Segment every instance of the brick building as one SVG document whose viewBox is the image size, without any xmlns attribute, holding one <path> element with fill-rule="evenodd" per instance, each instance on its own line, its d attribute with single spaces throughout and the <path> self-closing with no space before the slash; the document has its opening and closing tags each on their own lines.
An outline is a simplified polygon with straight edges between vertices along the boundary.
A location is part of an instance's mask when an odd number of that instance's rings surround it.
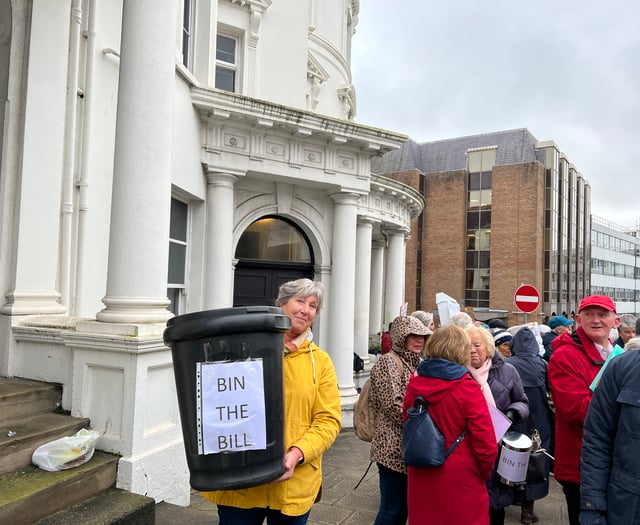
<svg viewBox="0 0 640 525">
<path fill-rule="evenodd" d="M 477 318 L 504 317 L 511 324 L 520 324 L 526 319 L 514 306 L 514 292 L 521 283 L 533 284 L 542 294 L 542 304 L 534 313 L 527 316 L 527 321 L 542 321 L 546 316 L 562 312 L 570 314 L 589 289 L 590 187 L 553 141 L 540 142 L 526 129 L 517 129 L 419 144 L 409 139 L 400 150 L 387 153 L 372 164 L 373 173 L 384 174 L 410 185 L 424 194 L 426 205 L 424 211 L 413 223 L 411 237 L 407 242 L 405 294 L 410 309 L 436 310 L 435 293 L 443 292 L 454 298 L 464 307 L 473 310 Z"/>
</svg>

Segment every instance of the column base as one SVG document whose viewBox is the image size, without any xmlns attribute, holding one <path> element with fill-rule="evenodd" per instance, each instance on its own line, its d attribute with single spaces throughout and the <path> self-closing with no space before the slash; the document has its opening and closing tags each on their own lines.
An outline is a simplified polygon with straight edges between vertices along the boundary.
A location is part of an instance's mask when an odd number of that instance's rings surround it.
<svg viewBox="0 0 640 525">
<path fill-rule="evenodd" d="M 109 297 L 105 297 L 102 301 L 107 307 L 96 314 L 96 319 L 101 322 L 110 323 L 132 324 L 143 323 L 164 323 L 174 315 L 167 308 L 170 303 L 166 297 L 162 298 Z"/>
</svg>

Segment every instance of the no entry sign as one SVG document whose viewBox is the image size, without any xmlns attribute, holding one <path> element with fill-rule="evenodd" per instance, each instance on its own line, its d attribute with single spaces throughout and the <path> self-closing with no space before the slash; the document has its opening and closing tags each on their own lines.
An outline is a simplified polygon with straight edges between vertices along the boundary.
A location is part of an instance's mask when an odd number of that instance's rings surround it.
<svg viewBox="0 0 640 525">
<path fill-rule="evenodd" d="M 521 311 L 525 313 L 530 313 L 536 310 L 540 304 L 540 294 L 534 286 L 526 284 L 522 284 L 515 290 L 514 300 L 515 306 Z"/>
</svg>

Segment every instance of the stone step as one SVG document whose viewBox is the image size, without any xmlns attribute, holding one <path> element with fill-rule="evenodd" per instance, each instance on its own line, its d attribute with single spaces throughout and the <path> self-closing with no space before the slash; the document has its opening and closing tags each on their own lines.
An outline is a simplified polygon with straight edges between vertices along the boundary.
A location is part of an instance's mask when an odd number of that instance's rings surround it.
<svg viewBox="0 0 640 525">
<path fill-rule="evenodd" d="M 34 450 L 41 445 L 59 438 L 72 435 L 82 428 L 89 427 L 89 420 L 85 418 L 75 418 L 68 415 L 57 413 L 48 413 L 34 416 L 29 418 L 6 422 L 0 424 L 0 474 L 10 472 L 31 464 L 31 458 Z"/>
<path fill-rule="evenodd" d="M 135 494 L 115 488 L 111 488 L 66 509 L 36 522 L 34 525 L 67 525 L 71 524 L 94 525 L 153 525 L 155 521 L 155 500 L 149 497 Z"/>
<path fill-rule="evenodd" d="M 112 487 L 116 481 L 117 456 L 96 450 L 92 459 L 86 463 L 71 469 L 54 472 L 44 471 L 32 465 L 27 466 L 0 476 L 0 523 L 15 525 L 27 525 L 68 508 Z"/>
<path fill-rule="evenodd" d="M 27 418 L 35 415 L 54 411 L 60 406 L 62 389 L 60 385 L 18 378 L 8 378 L 2 377 L 0 381 L 0 425 L 16 420 Z"/>
</svg>

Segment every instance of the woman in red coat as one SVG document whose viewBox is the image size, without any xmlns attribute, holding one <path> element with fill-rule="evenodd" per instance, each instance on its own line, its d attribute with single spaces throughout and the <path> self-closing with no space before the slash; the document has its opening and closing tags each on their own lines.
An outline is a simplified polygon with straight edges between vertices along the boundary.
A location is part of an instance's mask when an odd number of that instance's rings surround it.
<svg viewBox="0 0 640 525">
<path fill-rule="evenodd" d="M 408 468 L 408 499 L 409 521 L 410 525 L 489 525 L 489 500 L 485 481 L 491 474 L 498 452 L 495 433 L 487 404 L 478 384 L 473 379 L 466 368 L 470 361 L 471 341 L 463 329 L 451 324 L 438 329 L 429 338 L 426 349 L 428 359 L 420 364 L 408 384 L 404 402 L 404 417 L 418 395 L 426 399 L 432 419 L 445 438 L 445 449 L 449 448 L 464 430 L 464 438 L 447 458 L 443 466 L 434 468 Z"/>
</svg>

